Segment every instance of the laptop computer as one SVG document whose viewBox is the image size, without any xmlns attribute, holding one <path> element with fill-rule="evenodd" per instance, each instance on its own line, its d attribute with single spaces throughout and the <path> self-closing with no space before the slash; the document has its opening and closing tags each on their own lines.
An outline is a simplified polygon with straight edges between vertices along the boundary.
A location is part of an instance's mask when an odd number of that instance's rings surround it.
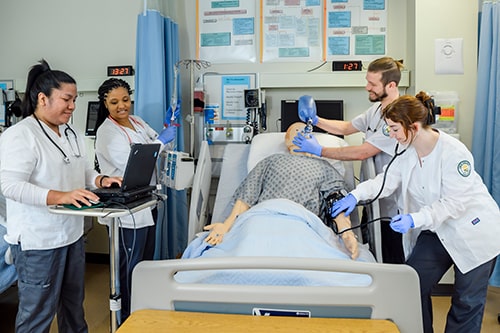
<svg viewBox="0 0 500 333">
<path fill-rule="evenodd" d="M 150 197 L 156 186 L 150 185 L 151 180 L 159 152 L 160 144 L 138 144 L 136 143 L 131 145 L 131 148 L 124 174 L 121 187 L 113 188 L 99 188 L 92 191 L 99 196 L 101 202 L 108 203 L 116 203 L 125 204 L 145 198 Z"/>
</svg>

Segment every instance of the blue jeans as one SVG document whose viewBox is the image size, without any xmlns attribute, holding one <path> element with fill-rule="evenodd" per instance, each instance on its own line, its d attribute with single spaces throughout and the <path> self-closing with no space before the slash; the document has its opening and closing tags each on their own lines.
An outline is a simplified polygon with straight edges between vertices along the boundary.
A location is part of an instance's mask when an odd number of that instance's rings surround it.
<svg viewBox="0 0 500 333">
<path fill-rule="evenodd" d="M 464 275 L 454 266 L 455 279 L 451 305 L 447 318 L 445 332 L 455 332 L 480 333 L 486 300 L 489 277 L 494 259 L 479 266 Z M 424 333 L 433 333 L 433 320 L 431 296 L 432 290 L 446 272 L 454 263 L 435 233 L 428 231 L 422 231 L 412 252 L 406 263 L 413 267 L 419 275 L 421 294 Z"/>
<path fill-rule="evenodd" d="M 84 290 L 85 252 L 83 237 L 73 244 L 59 248 L 46 250 L 30 250 L 22 251 L 20 245 L 11 245 L 11 249 L 15 266 L 18 274 L 18 285 L 19 305 L 16 320 L 16 333 L 33 332 L 49 332 L 52 321 L 57 312 L 58 332 L 88 332 L 83 310 Z"/>
</svg>

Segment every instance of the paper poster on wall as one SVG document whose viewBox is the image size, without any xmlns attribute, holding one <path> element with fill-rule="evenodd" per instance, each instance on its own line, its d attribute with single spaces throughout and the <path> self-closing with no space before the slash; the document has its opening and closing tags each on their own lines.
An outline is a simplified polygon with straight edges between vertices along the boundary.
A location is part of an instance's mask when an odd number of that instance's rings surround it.
<svg viewBox="0 0 500 333">
<path fill-rule="evenodd" d="M 323 8 L 320 0 L 262 0 L 261 17 L 261 62 L 270 62 L 274 61 L 285 62 L 317 61 L 323 59 L 323 37 L 322 20 Z"/>
<path fill-rule="evenodd" d="M 387 23 L 386 0 L 326 0 L 326 23 L 325 21 L 326 38 L 327 60 L 348 60 L 354 57 L 360 60 L 369 61 L 386 53 L 386 35 Z"/>
<path fill-rule="evenodd" d="M 257 57 L 256 38 L 256 2 L 258 0 L 223 0 L 203 1 L 197 0 L 196 5 L 197 17 L 196 21 L 197 25 L 197 58 L 209 61 L 213 63 L 224 63 L 255 62 Z"/>
</svg>

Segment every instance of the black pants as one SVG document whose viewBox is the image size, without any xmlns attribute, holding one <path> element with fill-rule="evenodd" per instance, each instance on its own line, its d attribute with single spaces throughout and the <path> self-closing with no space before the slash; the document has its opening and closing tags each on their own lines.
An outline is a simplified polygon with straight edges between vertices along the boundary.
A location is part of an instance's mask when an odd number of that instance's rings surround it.
<svg viewBox="0 0 500 333">
<path fill-rule="evenodd" d="M 119 228 L 119 253 L 121 308 L 120 314 L 121 324 L 127 319 L 130 314 L 130 307 L 131 299 L 130 299 L 132 280 L 132 272 L 137 263 L 144 260 L 153 260 L 155 250 L 156 228 L 157 209 L 155 207 L 152 212 L 155 223 L 153 226 L 145 227 L 137 229 Z"/>
</svg>

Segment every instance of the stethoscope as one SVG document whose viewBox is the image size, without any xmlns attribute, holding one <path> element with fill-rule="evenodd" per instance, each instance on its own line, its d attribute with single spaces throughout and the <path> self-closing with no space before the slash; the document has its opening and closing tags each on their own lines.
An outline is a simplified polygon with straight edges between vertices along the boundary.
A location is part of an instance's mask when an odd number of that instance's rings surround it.
<svg viewBox="0 0 500 333">
<path fill-rule="evenodd" d="M 126 129 L 121 125 L 113 118 L 109 115 L 108 118 L 112 123 L 116 125 L 119 129 L 123 131 L 123 132 L 126 136 L 130 145 L 134 143 L 129 134 L 128 134 Z M 145 130 L 146 130 L 143 124 L 142 124 L 131 116 L 129 116 L 130 121 L 135 125 L 139 126 L 144 130 L 144 135 L 140 132 L 139 133 L 143 138 L 144 140 L 145 138 L 144 136 L 145 134 L 149 139 L 149 141 L 154 141 L 155 138 L 153 138 L 148 135 L 147 134 Z"/>
<path fill-rule="evenodd" d="M 67 123 L 64 132 L 64 134 L 68 142 L 74 156 L 78 158 L 81 157 L 81 153 L 76 133 Z M 45 135 L 54 146 L 60 151 L 63 156 L 63 160 L 66 164 L 70 164 L 70 160 L 68 156 L 64 151 L 49 135 L 43 127 L 40 121 L 33 112 L 33 117 L 35 118 L 39 125 Z M 70 139 L 70 135 L 72 136 L 75 144 L 75 149 Z"/>
<path fill-rule="evenodd" d="M 396 158 L 400 156 L 406 152 L 408 148 L 407 147 L 403 149 L 403 150 L 399 152 L 399 143 L 397 143 L 395 147 L 394 154 L 390 161 L 389 162 L 386 166 L 384 173 L 383 180 L 379 191 L 375 197 L 370 200 L 358 203 L 358 205 L 362 205 L 365 206 L 370 204 L 377 200 L 381 194 L 384 188 L 387 176 L 387 172 L 389 168 Z"/>
<path fill-rule="evenodd" d="M 382 184 L 380 189 L 376 196 L 372 200 L 362 201 L 358 202 L 356 206 L 365 206 L 369 205 L 378 199 L 382 192 L 385 185 L 387 174 L 388 169 L 395 159 L 403 154 L 407 151 L 407 147 L 403 149 L 403 150 L 399 152 L 399 143 L 397 143 L 395 147 L 394 155 L 393 156 L 385 168 L 384 173 Z M 383 221 L 390 222 L 392 218 L 388 217 L 380 217 L 369 221 L 363 224 L 361 224 L 344 229 L 342 231 L 338 231 L 335 222 L 333 230 L 335 234 L 340 235 L 348 231 L 365 226 L 365 225 L 379 221 Z"/>
<path fill-rule="evenodd" d="M 383 119 L 384 118 L 380 117 L 376 125 L 373 129 L 368 124 L 367 131 L 367 132 L 369 131 L 375 133 L 376 133 Z M 375 113 L 379 111 L 381 108 L 382 104 L 379 104 Z"/>
</svg>

